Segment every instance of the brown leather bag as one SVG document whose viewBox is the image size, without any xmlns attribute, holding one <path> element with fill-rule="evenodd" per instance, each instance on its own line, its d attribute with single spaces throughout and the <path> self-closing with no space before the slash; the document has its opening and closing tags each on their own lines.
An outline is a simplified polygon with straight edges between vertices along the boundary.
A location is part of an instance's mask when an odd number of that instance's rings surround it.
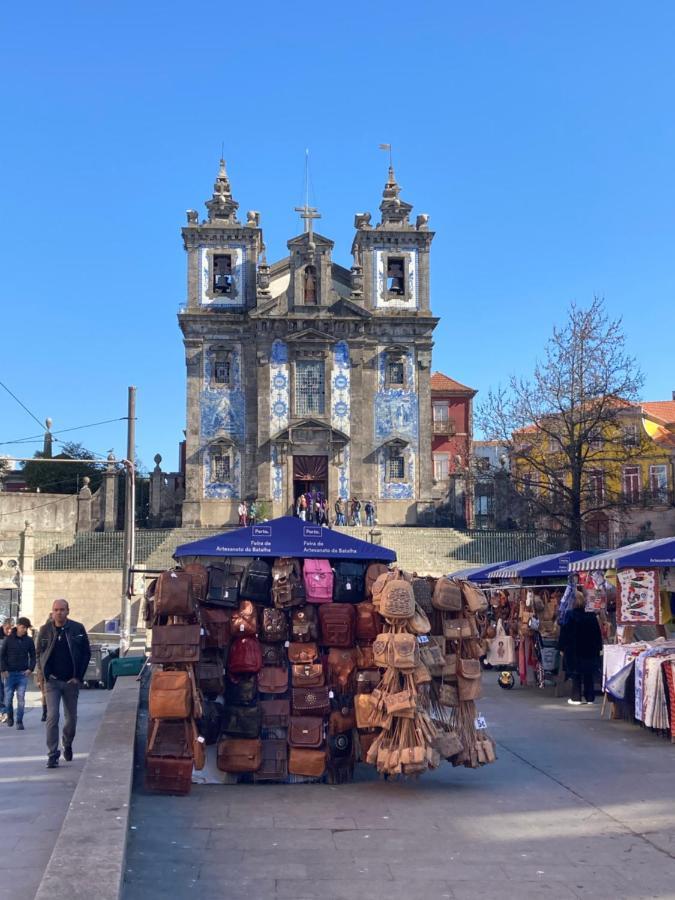
<svg viewBox="0 0 675 900">
<path fill-rule="evenodd" d="M 469 610 L 474 613 L 486 611 L 488 607 L 488 602 L 487 597 L 484 592 L 470 581 L 462 580 L 460 583 L 463 598 Z"/>
<path fill-rule="evenodd" d="M 188 718 L 192 711 L 192 688 L 188 671 L 156 671 L 152 673 L 149 692 L 149 716 L 153 719 L 181 719 Z"/>
<path fill-rule="evenodd" d="M 201 646 L 204 648 L 214 648 L 223 649 L 228 646 L 230 639 L 230 611 L 220 608 L 214 608 L 203 606 L 200 610 L 200 615 L 203 632 L 201 639 Z"/>
<path fill-rule="evenodd" d="M 310 664 L 297 664 L 292 666 L 292 686 L 297 688 L 310 687 L 321 687 L 325 684 L 323 666 L 321 663 L 312 663 Z"/>
<path fill-rule="evenodd" d="M 286 779 L 288 774 L 288 750 L 286 741 L 277 739 L 268 739 L 262 741 L 262 758 L 261 765 L 255 773 L 253 778 L 254 782 L 278 781 L 282 781 Z"/>
<path fill-rule="evenodd" d="M 361 670 L 356 673 L 356 693 L 371 693 L 373 689 L 377 687 L 381 679 L 380 671 L 373 669 Z"/>
<path fill-rule="evenodd" d="M 176 721 L 155 719 L 150 719 L 148 725 L 147 754 L 151 754 L 157 757 L 170 757 L 192 759 L 192 733 L 187 720 L 180 720 Z"/>
<path fill-rule="evenodd" d="M 403 632 L 392 634 L 390 646 L 391 648 L 391 665 L 395 668 L 404 671 L 413 671 L 419 663 L 419 646 L 415 635 Z"/>
<path fill-rule="evenodd" d="M 155 611 L 156 616 L 193 616 L 196 611 L 196 602 L 193 590 L 193 583 L 191 575 L 181 570 L 170 570 L 161 574 L 158 579 L 154 597 Z"/>
<path fill-rule="evenodd" d="M 288 648 L 288 658 L 291 664 L 298 664 L 313 663 L 319 656 L 317 644 L 314 642 L 303 643 L 291 642 Z"/>
<path fill-rule="evenodd" d="M 217 767 L 222 771 L 233 773 L 248 773 L 255 772 L 260 768 L 262 761 L 262 741 L 258 739 L 229 738 L 225 737 L 218 742 L 217 755 Z"/>
<path fill-rule="evenodd" d="M 288 731 L 288 742 L 291 747 L 301 747 L 317 749 L 323 745 L 325 735 L 325 731 L 323 718 L 311 716 L 291 716 Z"/>
<path fill-rule="evenodd" d="M 324 775 L 326 765 L 326 758 L 325 751 L 321 750 L 301 749 L 302 748 L 291 747 L 289 751 L 288 766 L 289 774 L 301 776 L 318 778 Z"/>
<path fill-rule="evenodd" d="M 357 657 L 357 667 L 360 669 L 376 669 L 378 667 L 374 659 L 373 644 L 365 644 L 356 647 Z"/>
<path fill-rule="evenodd" d="M 352 647 L 355 641 L 355 629 L 356 613 L 353 605 L 343 603 L 331 603 L 319 607 L 319 616 L 321 627 L 322 643 L 327 646 L 344 648 Z"/>
<path fill-rule="evenodd" d="M 380 632 L 382 627 L 382 619 L 372 603 L 373 602 L 366 601 L 356 604 L 356 618 L 355 633 L 357 641 L 364 641 L 369 642 L 374 640 Z"/>
<path fill-rule="evenodd" d="M 265 608 L 263 612 L 263 621 L 262 625 L 261 638 L 268 642 L 274 642 L 285 641 L 288 637 L 288 623 L 286 615 L 282 609 Z"/>
<path fill-rule="evenodd" d="M 231 623 L 231 631 L 233 635 L 238 637 L 247 636 L 256 636 L 258 629 L 257 611 L 252 601 L 248 600 L 241 600 L 238 611 L 232 612 Z"/>
<path fill-rule="evenodd" d="M 380 576 L 390 572 L 389 568 L 386 564 L 380 563 L 370 563 L 366 571 L 365 582 L 365 594 L 367 598 L 372 599 L 373 595 L 373 587 Z"/>
<path fill-rule="evenodd" d="M 181 663 L 195 663 L 199 661 L 200 639 L 200 625 L 175 625 L 153 626 L 152 631 L 152 638 L 150 662 L 166 664 Z"/>
<path fill-rule="evenodd" d="M 346 711 L 342 710 L 335 710 L 331 712 L 328 723 L 328 735 L 334 735 L 340 733 L 349 731 L 356 727 L 355 711 L 352 709 Z"/>
<path fill-rule="evenodd" d="M 479 660 L 475 659 L 469 659 L 457 657 L 457 674 L 458 692 L 460 701 L 478 700 L 481 696 L 481 665 Z"/>
<path fill-rule="evenodd" d="M 461 611 L 462 607 L 462 593 L 460 585 L 456 582 L 446 577 L 442 577 L 437 580 L 432 597 L 432 603 L 433 607 L 440 610 L 455 611 Z"/>
<path fill-rule="evenodd" d="M 292 707 L 294 715 L 321 716 L 327 714 L 330 710 L 330 704 L 329 691 L 327 687 L 318 687 L 314 688 L 292 688 Z"/>
<path fill-rule="evenodd" d="M 285 693 L 288 688 L 288 669 L 285 667 L 263 667 L 258 674 L 258 688 L 259 692 L 267 694 L 280 694 Z"/>
<path fill-rule="evenodd" d="M 318 640 L 318 619 L 315 607 L 308 605 L 293 611 L 291 628 L 293 640 L 304 643 Z"/>
<path fill-rule="evenodd" d="M 382 616 L 389 620 L 395 620 L 408 619 L 414 615 L 415 609 L 414 595 L 411 583 L 401 578 L 395 578 L 386 583 L 380 596 L 379 609 Z"/>
<path fill-rule="evenodd" d="M 199 771 L 204 768 L 206 761 L 206 744 L 204 738 L 200 736 L 197 726 L 193 718 L 191 721 L 192 739 L 193 763 L 195 770 Z"/>
<path fill-rule="evenodd" d="M 161 757 L 150 754 L 145 759 L 144 787 L 148 792 L 175 795 L 186 795 L 190 793 L 192 782 L 193 763 L 192 759 Z"/>
<path fill-rule="evenodd" d="M 290 701 L 286 699 L 279 699 L 275 700 L 264 700 L 260 701 L 260 705 L 262 714 L 262 728 L 287 728 L 289 723 L 290 715 Z"/>
<path fill-rule="evenodd" d="M 208 571 L 204 566 L 195 562 L 182 566 L 183 571 L 187 573 L 191 576 L 192 580 L 193 591 L 195 599 L 201 602 L 205 600 L 208 584 Z"/>
<path fill-rule="evenodd" d="M 355 648 L 347 649 L 343 649 L 331 647 L 328 656 L 328 680 L 331 686 L 342 692 L 347 691 L 349 687 L 353 685 L 354 675 L 357 663 L 357 652 Z"/>
<path fill-rule="evenodd" d="M 210 697 L 216 697 L 224 692 L 224 668 L 221 654 L 217 651 L 212 651 L 203 652 L 197 667 L 197 674 L 200 690 L 206 695 Z"/>
</svg>

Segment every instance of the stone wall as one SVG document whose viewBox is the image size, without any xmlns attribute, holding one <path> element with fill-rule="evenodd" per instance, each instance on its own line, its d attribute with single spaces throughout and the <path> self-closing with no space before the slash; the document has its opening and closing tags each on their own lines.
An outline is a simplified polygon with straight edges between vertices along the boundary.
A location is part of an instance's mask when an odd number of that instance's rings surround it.
<svg viewBox="0 0 675 900">
<path fill-rule="evenodd" d="M 0 492 L 0 528 L 3 533 L 19 532 L 23 530 L 27 519 L 36 531 L 47 532 L 75 532 L 78 512 L 78 496 L 74 494 L 60 494 L 17 492 L 18 493 Z"/>
<path fill-rule="evenodd" d="M 34 599 L 32 613 L 34 624 L 41 625 L 46 621 L 54 599 L 63 598 L 69 602 L 72 619 L 83 623 L 88 631 L 103 631 L 104 620 L 114 618 L 120 614 L 121 602 L 122 575 L 120 570 L 77 571 L 69 570 L 66 571 L 36 571 L 34 577 Z"/>
</svg>

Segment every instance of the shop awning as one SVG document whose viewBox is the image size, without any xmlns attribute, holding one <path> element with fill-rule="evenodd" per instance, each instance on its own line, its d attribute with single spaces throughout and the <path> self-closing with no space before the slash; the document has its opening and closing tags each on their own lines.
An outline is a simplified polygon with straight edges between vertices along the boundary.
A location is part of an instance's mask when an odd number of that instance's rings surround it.
<svg viewBox="0 0 675 900">
<path fill-rule="evenodd" d="M 591 556 L 587 551 L 569 551 L 562 553 L 543 555 L 494 570 L 489 576 L 490 579 L 534 578 L 555 577 L 561 576 L 567 578 L 571 564 Z"/>
<path fill-rule="evenodd" d="M 298 518 L 286 516 L 178 546 L 174 554 L 174 558 L 202 556 L 215 557 L 310 557 L 330 559 L 396 561 L 396 553 L 388 548 L 357 539 L 325 527 L 304 522 Z"/>
<path fill-rule="evenodd" d="M 450 577 L 463 579 L 475 582 L 480 582 L 486 580 L 492 572 L 498 569 L 515 564 L 517 560 L 507 560 L 483 566 L 476 566 L 463 569 L 456 572 L 450 573 Z"/>
<path fill-rule="evenodd" d="M 570 571 L 595 570 L 603 570 L 629 567 L 650 568 L 675 567 L 675 536 L 654 540 L 639 542 L 598 554 L 589 559 L 575 561 L 569 565 Z"/>
</svg>

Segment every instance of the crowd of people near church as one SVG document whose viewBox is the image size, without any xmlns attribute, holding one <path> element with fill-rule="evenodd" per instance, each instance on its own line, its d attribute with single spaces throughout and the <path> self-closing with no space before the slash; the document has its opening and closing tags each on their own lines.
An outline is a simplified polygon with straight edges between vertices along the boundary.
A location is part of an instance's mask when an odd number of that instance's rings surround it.
<svg viewBox="0 0 675 900">
<path fill-rule="evenodd" d="M 344 499 L 338 497 L 334 502 L 332 512 L 328 499 L 319 491 L 308 491 L 299 495 L 296 501 L 294 512 L 296 516 L 304 521 L 326 526 L 345 526 L 349 525 L 358 527 L 364 524 L 363 517 L 365 517 L 365 526 L 372 526 L 376 524 L 376 513 L 375 506 L 371 500 L 366 500 L 363 504 L 358 498 Z M 334 512 L 334 518 L 330 517 Z"/>
</svg>

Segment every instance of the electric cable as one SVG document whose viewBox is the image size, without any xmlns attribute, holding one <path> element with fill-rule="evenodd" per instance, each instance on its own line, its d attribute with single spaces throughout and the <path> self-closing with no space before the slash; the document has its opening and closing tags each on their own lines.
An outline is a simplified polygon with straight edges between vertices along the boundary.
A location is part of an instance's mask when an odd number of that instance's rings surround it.
<svg viewBox="0 0 675 900">
<path fill-rule="evenodd" d="M 0 382 L 0 386 L 4 388 L 29 415 L 42 427 L 44 426 L 44 423 L 40 421 L 37 417 L 1 380 Z"/>
</svg>

